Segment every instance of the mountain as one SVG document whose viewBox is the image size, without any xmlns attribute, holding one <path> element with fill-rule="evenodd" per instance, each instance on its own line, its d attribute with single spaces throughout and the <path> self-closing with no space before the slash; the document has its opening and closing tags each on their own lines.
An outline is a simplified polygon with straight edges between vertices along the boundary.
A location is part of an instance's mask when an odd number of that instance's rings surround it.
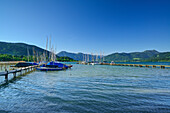
<svg viewBox="0 0 170 113">
<path fill-rule="evenodd" d="M 168 62 L 166 61 L 170 62 L 170 52 L 164 52 L 160 53 L 148 59 L 143 60 L 143 61 L 148 62 Z"/>
<path fill-rule="evenodd" d="M 105 56 L 104 57 L 105 61 L 109 62 L 113 61 L 118 62 L 129 62 L 127 61 L 135 62 L 139 61 L 144 62 L 149 62 L 147 61 L 151 62 L 166 61 L 170 61 L 170 52 L 159 52 L 155 50 L 145 50 L 147 51 L 139 52 L 123 53 L 115 53 Z M 62 57 L 65 56 L 69 57 L 75 60 L 82 61 L 85 59 L 85 55 L 87 60 L 87 56 L 89 56 L 89 61 L 93 60 L 92 59 L 92 55 L 88 54 L 78 53 L 72 53 L 64 51 L 62 51 L 57 54 L 57 55 Z M 96 59 L 96 56 L 94 56 L 94 59 Z M 99 55 L 98 58 L 99 59 L 100 59 Z M 101 60 L 103 59 L 102 57 Z"/>
<path fill-rule="evenodd" d="M 100 56 L 93 55 L 93 56 L 90 54 L 76 53 L 72 53 L 64 51 L 62 51 L 57 54 L 59 57 L 63 57 L 66 56 L 71 58 L 75 60 L 82 61 L 86 59 L 88 61 L 87 59 L 89 59 L 90 62 L 91 60 L 94 59 L 96 60 L 96 56 L 99 60 Z"/>
<path fill-rule="evenodd" d="M 27 55 L 27 47 L 29 51 L 30 56 L 31 55 L 33 55 L 33 47 L 35 51 L 35 52 L 39 54 L 43 54 L 43 53 L 45 50 L 41 48 L 34 45 L 31 45 L 23 43 L 12 43 L 4 42 L 0 42 L 0 54 L 4 54 L 17 55 Z M 48 50 L 47 53 L 49 53 Z"/>
<path fill-rule="evenodd" d="M 125 53 L 115 53 L 105 56 L 105 60 L 109 62 L 112 61 L 120 62 L 133 61 L 139 61 L 147 59 L 152 58 L 159 54 L 159 52 L 155 50 L 147 50 L 143 52 L 139 52 Z"/>
<path fill-rule="evenodd" d="M 170 52 L 159 52 L 155 50 L 148 50 L 141 52 L 123 53 L 115 53 L 108 55 L 104 57 L 105 61 L 109 61 L 108 62 L 112 61 L 119 62 L 136 61 L 170 61 Z M 33 47 L 37 54 L 38 52 L 40 56 L 43 52 L 46 50 L 34 45 L 31 45 L 23 43 L 16 43 L 0 42 L 0 54 L 18 55 L 27 55 L 27 47 L 29 51 L 30 56 L 31 55 L 33 55 Z M 93 59 L 97 60 L 96 59 L 97 56 L 97 59 L 100 59 L 100 56 L 93 55 L 93 56 L 89 54 L 79 53 L 72 53 L 64 51 L 62 51 L 57 54 L 57 55 L 61 57 L 69 57 L 75 60 L 81 61 L 89 59 L 90 62 Z M 47 51 L 47 54 L 49 54 L 49 51 Z"/>
</svg>

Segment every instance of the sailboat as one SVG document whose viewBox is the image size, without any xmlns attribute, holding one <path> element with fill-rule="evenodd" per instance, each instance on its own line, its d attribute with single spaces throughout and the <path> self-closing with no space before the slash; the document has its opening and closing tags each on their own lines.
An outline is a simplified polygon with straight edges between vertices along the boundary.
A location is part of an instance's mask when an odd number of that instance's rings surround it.
<svg viewBox="0 0 170 113">
<path fill-rule="evenodd" d="M 92 62 L 89 64 L 94 65 L 100 65 L 100 63 L 98 61 L 98 55 L 92 55 Z"/>
<path fill-rule="evenodd" d="M 58 62 L 52 61 L 50 63 L 49 61 L 46 65 L 44 64 L 41 66 L 36 68 L 37 70 L 44 71 L 58 71 L 70 68 L 66 65 Z"/>
<path fill-rule="evenodd" d="M 53 45 L 51 49 L 51 39 L 50 37 L 50 41 L 49 44 L 50 42 L 49 46 L 50 52 L 49 50 L 49 55 L 47 55 L 47 48 L 48 44 L 46 44 L 46 55 L 50 57 L 47 59 L 49 62 L 45 64 L 43 64 L 39 67 L 35 68 L 38 70 L 43 71 L 58 71 L 67 69 L 72 67 L 72 65 L 68 66 L 59 62 L 56 61 L 56 56 L 54 48 L 53 50 Z M 48 39 L 47 40 L 48 42 Z"/>
</svg>

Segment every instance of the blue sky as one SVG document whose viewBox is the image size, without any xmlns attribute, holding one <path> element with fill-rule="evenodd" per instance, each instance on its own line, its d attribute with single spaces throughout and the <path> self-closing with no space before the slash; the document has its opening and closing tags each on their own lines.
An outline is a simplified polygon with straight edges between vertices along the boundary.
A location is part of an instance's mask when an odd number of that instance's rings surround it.
<svg viewBox="0 0 170 113">
<path fill-rule="evenodd" d="M 108 54 L 116 52 L 127 52 L 142 51 L 146 50 L 155 49 L 159 51 L 170 51 L 170 0 L 0 0 L 0 41 L 15 42 L 24 42 L 29 44 L 33 44 L 45 48 L 46 46 L 46 39 L 51 35 L 52 44 L 57 47 L 57 52 L 63 51 L 74 52 L 97 53 L 104 52 L 104 54 Z"/>
</svg>

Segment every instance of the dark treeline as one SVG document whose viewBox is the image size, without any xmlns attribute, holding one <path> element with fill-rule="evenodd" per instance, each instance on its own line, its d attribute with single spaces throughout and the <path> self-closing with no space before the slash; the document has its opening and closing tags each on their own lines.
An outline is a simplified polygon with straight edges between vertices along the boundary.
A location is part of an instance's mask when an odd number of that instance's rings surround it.
<svg viewBox="0 0 170 113">
<path fill-rule="evenodd" d="M 24 55 L 12 55 L 4 54 L 0 54 L 0 61 L 28 61 L 28 57 Z M 67 62 L 71 62 L 76 61 L 74 59 L 67 57 L 57 57 L 56 60 L 58 61 Z M 38 58 L 33 56 L 29 56 L 29 61 L 32 62 L 42 61 L 42 58 L 38 57 Z"/>
<path fill-rule="evenodd" d="M 8 54 L 0 54 L 0 61 L 27 61 L 28 60 L 27 57 L 23 55 L 18 56 L 18 55 L 8 55 Z M 30 61 L 33 60 L 33 57 L 32 56 L 30 56 Z M 32 58 L 32 59 L 31 59 Z"/>
<path fill-rule="evenodd" d="M 77 61 L 69 57 L 60 57 L 56 59 L 58 60 L 56 61 L 69 62 L 73 62 Z"/>
</svg>

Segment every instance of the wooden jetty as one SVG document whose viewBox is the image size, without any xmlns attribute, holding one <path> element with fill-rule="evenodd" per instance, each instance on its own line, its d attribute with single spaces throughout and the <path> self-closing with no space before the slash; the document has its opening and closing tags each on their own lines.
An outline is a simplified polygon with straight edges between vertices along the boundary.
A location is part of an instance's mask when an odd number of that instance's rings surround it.
<svg viewBox="0 0 170 113">
<path fill-rule="evenodd" d="M 33 71 L 34 68 L 38 66 L 27 66 L 29 67 L 25 67 L 11 70 L 8 71 L 7 68 L 4 72 L 0 72 L 0 76 L 4 76 L 5 77 L 5 81 L 8 82 L 8 76 L 9 74 L 13 74 L 13 77 L 16 78 L 16 75 L 19 71 L 20 73 L 25 72 L 25 73 L 28 72 Z"/>
<path fill-rule="evenodd" d="M 160 69 L 170 68 L 170 65 L 154 65 L 140 64 L 120 64 L 106 63 L 101 63 L 101 65 L 106 65 L 119 66 L 124 66 L 137 67 L 145 67 L 150 68 L 148 67 L 155 68 L 162 68 Z"/>
<path fill-rule="evenodd" d="M 11 65 L 16 64 L 20 62 L 26 62 L 24 61 L 2 61 L 4 62 L 0 62 L 0 65 Z"/>
</svg>

